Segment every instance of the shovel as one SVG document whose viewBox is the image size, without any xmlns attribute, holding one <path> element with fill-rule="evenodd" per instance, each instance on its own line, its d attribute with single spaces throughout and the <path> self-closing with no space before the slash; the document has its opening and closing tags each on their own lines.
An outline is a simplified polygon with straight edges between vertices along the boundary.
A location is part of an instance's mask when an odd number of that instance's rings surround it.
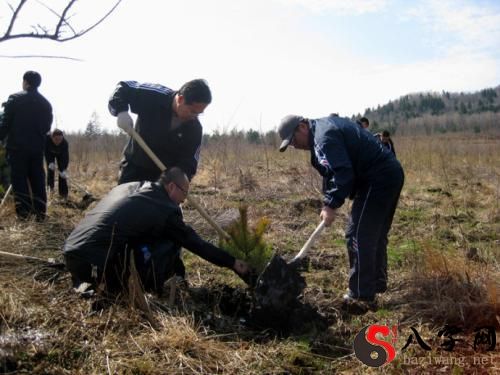
<svg viewBox="0 0 500 375">
<path fill-rule="evenodd" d="M 151 159 L 162 172 L 166 170 L 166 166 L 160 160 L 149 147 L 142 138 L 135 130 L 132 126 L 122 126 L 121 129 L 123 130 L 135 140 Z M 187 198 L 188 203 L 194 207 L 207 221 L 217 232 L 221 238 L 230 239 L 229 234 L 222 229 L 208 214 L 192 197 L 188 195 Z"/>
<path fill-rule="evenodd" d="M 8 197 L 12 189 L 12 185 L 9 185 L 9 186 L 6 192 L 5 193 L 3 198 L 0 204 L 0 208 L 2 208 Z"/>
<path fill-rule="evenodd" d="M 37 257 L 29 256 L 21 254 L 13 253 L 2 251 L 0 251 L 0 257 L 7 257 L 19 259 L 29 262 L 39 263 L 44 265 L 50 267 L 57 269 L 63 269 L 65 268 L 65 264 L 56 262 L 53 258 L 45 259 Z"/>
<path fill-rule="evenodd" d="M 95 200 L 95 199 L 91 193 L 87 191 L 84 187 L 78 184 L 72 180 L 68 178 L 67 181 L 68 179 L 69 184 L 77 189 L 83 193 L 84 195 L 82 199 L 83 200 Z"/>
<path fill-rule="evenodd" d="M 274 255 L 270 262 L 266 266 L 257 279 L 254 294 L 258 307 L 263 310 L 273 314 L 286 313 L 293 304 L 297 302 L 297 297 L 301 294 L 306 285 L 305 280 L 300 274 L 298 269 L 301 261 L 317 239 L 325 227 L 325 222 L 321 221 L 297 255 L 288 264 L 280 255 Z"/>
<path fill-rule="evenodd" d="M 290 265 L 296 264 L 298 262 L 303 258 L 312 246 L 319 236 L 323 230 L 325 226 L 325 223 L 323 219 L 311 235 L 297 255 L 291 260 Z"/>
<path fill-rule="evenodd" d="M 82 186 L 77 183 L 71 179 L 67 177 L 67 181 L 70 185 L 78 190 L 82 193 L 84 194 L 81 200 L 77 205 L 80 209 L 85 209 L 93 202 L 97 200 L 91 193 Z"/>
</svg>

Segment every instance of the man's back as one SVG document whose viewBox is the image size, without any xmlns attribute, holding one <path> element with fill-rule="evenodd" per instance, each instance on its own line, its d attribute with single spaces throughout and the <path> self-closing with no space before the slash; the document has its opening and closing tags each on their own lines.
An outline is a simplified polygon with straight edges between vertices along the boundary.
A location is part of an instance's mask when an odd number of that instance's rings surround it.
<svg viewBox="0 0 500 375">
<path fill-rule="evenodd" d="M 368 174 L 375 173 L 377 165 L 393 157 L 373 136 L 368 130 L 362 128 L 347 118 L 335 117 L 330 117 L 313 120 L 315 150 L 316 156 L 321 163 L 322 154 L 333 159 L 330 164 L 334 168 L 344 167 L 347 168 L 352 168 L 354 175 L 359 178 Z"/>
<path fill-rule="evenodd" d="M 8 138 L 6 147 L 10 150 L 14 150 L 36 152 L 41 152 L 44 148 L 45 137 L 50 128 L 53 119 L 51 106 L 47 99 L 40 94 L 37 90 L 28 90 L 19 92 L 10 96 L 8 100 L 4 105 L 5 111 L 0 133 L 0 138 L 4 138 L 5 134 Z"/>
<path fill-rule="evenodd" d="M 163 188 L 155 183 L 131 182 L 115 187 L 101 200 L 97 206 L 88 213 L 66 240 L 64 247 L 64 252 L 97 265 L 103 267 L 107 250 L 121 249 L 127 244 L 133 244 L 135 239 L 144 241 L 144 235 L 150 240 L 159 239 L 164 234 L 162 230 L 165 222 L 169 216 L 174 215 L 182 217 L 180 208 L 172 202 Z"/>
</svg>

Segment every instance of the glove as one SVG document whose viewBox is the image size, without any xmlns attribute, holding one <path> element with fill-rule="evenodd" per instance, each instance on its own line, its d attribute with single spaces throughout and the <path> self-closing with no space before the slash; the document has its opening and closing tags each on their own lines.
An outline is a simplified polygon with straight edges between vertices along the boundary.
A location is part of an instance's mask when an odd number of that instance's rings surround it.
<svg viewBox="0 0 500 375">
<path fill-rule="evenodd" d="M 128 133 L 129 129 L 134 127 L 133 126 L 133 121 L 131 117 L 127 111 L 123 111 L 125 112 L 120 112 L 117 116 L 117 123 L 118 127 Z"/>
<path fill-rule="evenodd" d="M 52 171 L 55 171 L 55 164 L 56 163 L 52 162 L 48 164 L 48 169 Z"/>
<path fill-rule="evenodd" d="M 66 171 L 60 171 L 59 173 L 59 177 L 64 178 L 62 179 L 67 179 L 68 175 Z"/>
</svg>

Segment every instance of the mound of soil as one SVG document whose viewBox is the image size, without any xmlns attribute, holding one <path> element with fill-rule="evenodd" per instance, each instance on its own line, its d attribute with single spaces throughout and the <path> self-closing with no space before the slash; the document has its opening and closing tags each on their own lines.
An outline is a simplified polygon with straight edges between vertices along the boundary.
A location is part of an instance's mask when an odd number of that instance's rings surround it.
<svg viewBox="0 0 500 375">
<path fill-rule="evenodd" d="M 203 287 L 196 290 L 191 290 L 190 296 L 199 303 L 211 305 L 212 310 L 217 309 L 223 314 L 237 320 L 241 324 L 249 328 L 258 330 L 269 329 L 281 336 L 298 335 L 315 330 L 322 331 L 328 328 L 328 320 L 316 310 L 311 304 L 302 302 L 300 297 L 307 284 L 297 268 L 289 265 L 279 256 L 275 256 L 258 279 L 256 287 L 252 291 L 232 288 L 226 285 L 211 291 Z"/>
<path fill-rule="evenodd" d="M 189 290 L 189 296 L 195 304 L 200 304 L 200 308 L 195 316 L 213 329 L 219 332 L 233 332 L 236 324 L 252 330 L 269 330 L 281 337 L 304 334 L 313 331 L 321 331 L 328 328 L 327 319 L 323 316 L 310 304 L 297 300 L 290 304 L 286 312 L 256 305 L 255 298 L 251 291 L 230 287 L 226 285 L 214 288 L 198 288 Z M 211 311 L 219 311 L 223 317 L 216 317 Z"/>
</svg>

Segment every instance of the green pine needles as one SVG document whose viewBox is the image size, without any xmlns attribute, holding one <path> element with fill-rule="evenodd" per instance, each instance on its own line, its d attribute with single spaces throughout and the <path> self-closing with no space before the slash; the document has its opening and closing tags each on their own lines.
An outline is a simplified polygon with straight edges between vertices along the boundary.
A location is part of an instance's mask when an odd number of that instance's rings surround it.
<svg viewBox="0 0 500 375">
<path fill-rule="evenodd" d="M 264 241 L 263 236 L 269 225 L 269 221 L 265 216 L 259 219 L 254 228 L 249 228 L 248 221 L 248 207 L 244 205 L 239 206 L 240 215 L 240 219 L 232 224 L 227 231 L 231 238 L 228 240 L 221 240 L 220 246 L 235 257 L 246 262 L 260 274 L 263 270 L 272 255 L 272 247 Z"/>
</svg>

